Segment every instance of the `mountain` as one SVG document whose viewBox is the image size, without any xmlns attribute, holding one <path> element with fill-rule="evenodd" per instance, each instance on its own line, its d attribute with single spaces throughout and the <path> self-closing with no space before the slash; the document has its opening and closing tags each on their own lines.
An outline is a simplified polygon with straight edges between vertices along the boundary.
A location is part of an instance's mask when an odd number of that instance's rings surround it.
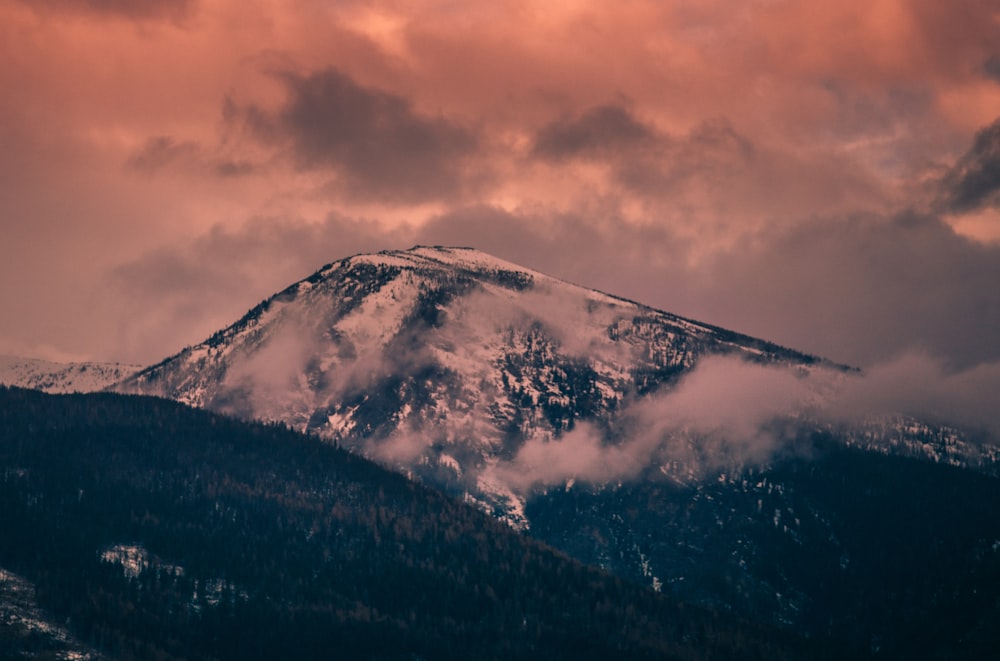
<svg viewBox="0 0 1000 661">
<path fill-rule="evenodd" d="M 559 438 L 582 422 L 608 430 L 628 405 L 676 382 L 706 355 L 728 355 L 759 364 L 778 364 L 801 371 L 843 369 L 810 356 L 551 278 L 471 249 L 418 247 L 408 250 L 356 256 L 332 263 L 260 304 L 235 323 L 204 341 L 118 384 L 118 391 L 156 395 L 242 417 L 282 422 L 387 461 L 502 510 L 512 523 L 524 526 L 523 499 L 496 473 L 528 443 L 542 443 Z"/>
<path fill-rule="evenodd" d="M 944 605 L 981 604 L 988 609 L 1000 602 L 997 584 L 982 585 L 997 560 L 997 449 L 968 432 L 901 418 L 858 419 L 838 409 L 830 395 L 862 376 L 852 368 L 546 276 L 468 248 L 419 247 L 340 259 L 262 302 L 238 321 L 204 341 L 117 384 L 120 391 L 156 395 L 243 418 L 282 422 L 415 476 L 582 560 L 676 597 L 776 624 L 819 638 L 846 640 L 856 650 L 899 655 L 917 635 L 952 624 L 934 643 L 952 657 L 977 637 L 982 618 L 970 615 L 960 626 L 944 614 Z M 878 523 L 881 518 L 910 523 L 906 530 Z"/>
<path fill-rule="evenodd" d="M 35 389 L 51 393 L 92 392 L 104 389 L 140 370 L 142 366 L 117 363 L 84 362 L 64 363 L 53 362 L 37 359 L 0 355 L 0 384 Z"/>
<path fill-rule="evenodd" d="M 0 614 L 15 614 L 0 624 L 0 657 L 154 659 L 607 659 L 810 658 L 835 656 L 836 647 L 815 644 L 723 613 L 713 613 L 639 587 L 569 559 L 499 523 L 482 512 L 321 441 L 278 426 L 244 423 L 159 399 L 108 394 L 57 395 L 0 387 L 0 507 L 4 528 L 0 548 Z M 65 623 L 79 642 L 52 626 L 43 637 L 46 622 Z"/>
</svg>

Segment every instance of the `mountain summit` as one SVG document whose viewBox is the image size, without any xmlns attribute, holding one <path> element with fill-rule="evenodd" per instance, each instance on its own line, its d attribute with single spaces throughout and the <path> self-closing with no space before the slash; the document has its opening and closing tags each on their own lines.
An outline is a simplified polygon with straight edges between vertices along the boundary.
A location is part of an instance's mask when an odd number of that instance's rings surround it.
<svg viewBox="0 0 1000 661">
<path fill-rule="evenodd" d="M 522 462 L 505 472 L 496 469 L 585 425 L 590 434 L 612 435 L 612 422 L 647 394 L 670 388 L 705 356 L 729 356 L 753 363 L 800 370 L 834 369 L 833 365 L 807 355 L 546 276 L 473 249 L 417 246 L 409 250 L 358 255 L 334 262 L 259 304 L 230 327 L 121 383 L 118 390 L 162 396 L 241 417 L 280 421 L 381 459 L 506 511 L 512 523 L 522 522 L 518 492 L 531 485 Z M 579 473 L 568 465 L 564 479 Z"/>
</svg>

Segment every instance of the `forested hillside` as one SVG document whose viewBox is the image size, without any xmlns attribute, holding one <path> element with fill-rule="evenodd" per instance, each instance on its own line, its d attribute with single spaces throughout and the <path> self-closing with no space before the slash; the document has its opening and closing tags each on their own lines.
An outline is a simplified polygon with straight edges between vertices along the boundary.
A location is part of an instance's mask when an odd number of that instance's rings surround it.
<svg viewBox="0 0 1000 661">
<path fill-rule="evenodd" d="M 86 643 L 113 657 L 130 659 L 365 658 L 483 659 L 534 658 L 782 658 L 815 656 L 819 648 L 782 633 L 682 604 L 582 565 L 524 537 L 482 513 L 348 453 L 278 426 L 246 424 L 163 400 L 109 394 L 56 396 L 0 387 L 0 565 L 33 581 L 39 604 Z"/>
</svg>

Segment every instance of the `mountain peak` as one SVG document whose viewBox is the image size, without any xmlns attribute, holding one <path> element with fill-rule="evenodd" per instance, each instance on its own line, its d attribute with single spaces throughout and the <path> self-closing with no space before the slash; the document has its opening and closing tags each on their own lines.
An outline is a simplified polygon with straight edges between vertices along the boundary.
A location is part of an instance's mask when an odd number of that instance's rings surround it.
<svg viewBox="0 0 1000 661">
<path fill-rule="evenodd" d="M 530 444 L 557 440 L 580 426 L 609 431 L 621 413 L 653 392 L 669 390 L 705 356 L 719 355 L 801 371 L 831 366 L 826 362 L 761 341 L 571 284 L 467 247 L 415 246 L 409 249 L 356 255 L 332 263 L 262 302 L 238 321 L 204 341 L 119 384 L 119 390 L 159 395 L 242 417 L 279 421 L 324 437 L 423 476 L 426 480 L 496 503 L 516 521 L 520 515 L 510 476 L 498 479 L 495 467 Z"/>
<path fill-rule="evenodd" d="M 446 269 L 462 271 L 472 274 L 505 272 L 530 274 L 532 277 L 553 279 L 540 273 L 492 255 L 472 247 L 458 247 L 417 245 L 405 250 L 385 250 L 374 253 L 362 253 L 327 265 L 320 271 L 327 272 L 333 270 L 339 265 L 350 263 L 360 263 L 409 269 Z"/>
</svg>

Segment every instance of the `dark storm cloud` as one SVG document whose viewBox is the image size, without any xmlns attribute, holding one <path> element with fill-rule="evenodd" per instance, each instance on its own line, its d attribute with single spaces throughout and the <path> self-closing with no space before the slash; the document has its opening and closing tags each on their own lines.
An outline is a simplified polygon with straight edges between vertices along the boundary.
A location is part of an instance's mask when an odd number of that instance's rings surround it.
<svg viewBox="0 0 1000 661">
<path fill-rule="evenodd" d="M 194 9 L 195 0 L 20 0 L 22 4 L 29 6 L 37 10 L 47 10 L 117 16 L 133 19 L 166 18 L 177 19 L 188 15 Z"/>
<path fill-rule="evenodd" d="M 289 142 L 296 165 L 303 169 L 334 169 L 338 174 L 341 191 L 354 198 L 414 202 L 438 199 L 459 194 L 473 178 L 467 170 L 468 159 L 477 149 L 477 138 L 472 132 L 445 118 L 424 115 L 416 111 L 408 100 L 398 95 L 362 86 L 337 70 L 329 69 L 311 75 L 283 74 L 290 95 L 287 105 L 274 116 L 255 107 L 246 111 L 250 124 L 261 138 Z"/>
<path fill-rule="evenodd" d="M 993 123 L 977 132 L 971 147 L 945 176 L 942 182 L 942 196 L 941 205 L 944 211 L 956 213 L 964 213 L 988 207 L 1000 207 L 1000 119 L 996 119 Z"/>
<path fill-rule="evenodd" d="M 576 117 L 565 117 L 548 124 L 537 133 L 533 147 L 533 155 L 543 159 L 554 160 L 577 157 L 605 157 L 661 140 L 654 130 L 634 118 L 628 110 L 619 106 L 606 105 L 591 109 Z"/>
</svg>

